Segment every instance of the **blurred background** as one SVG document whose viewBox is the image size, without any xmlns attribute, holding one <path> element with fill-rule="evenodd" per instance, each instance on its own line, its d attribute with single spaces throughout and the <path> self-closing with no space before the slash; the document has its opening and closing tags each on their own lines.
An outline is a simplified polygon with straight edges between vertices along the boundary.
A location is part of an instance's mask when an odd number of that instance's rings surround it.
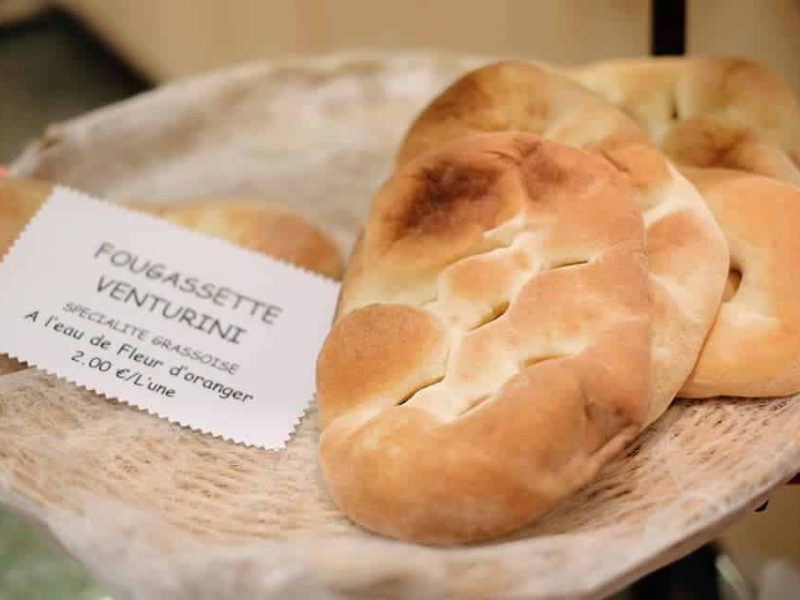
<svg viewBox="0 0 800 600">
<path fill-rule="evenodd" d="M 290 55 L 315 54 L 343 50 L 431 49 L 533 59 L 559 64 L 572 64 L 604 58 L 656 54 L 717 54 L 741 56 L 760 61 L 780 73 L 800 94 L 800 0 L 492 0 L 407 0 L 400 2 L 353 0 L 0 0 L 0 165 L 9 162 L 49 124 L 125 98 L 170 80 L 245 61 Z M 730 527 L 718 542 L 644 580 L 619 596 L 626 598 L 758 598 L 763 600 L 800 598 L 800 486 L 785 486 L 774 494 L 766 510 L 752 514 Z M 14 516 L 0 511 L 0 599 L 105 598 L 104 592 L 84 574 L 81 568 Z"/>
<path fill-rule="evenodd" d="M 434 49 L 536 59 L 557 64 L 572 64 L 603 58 L 660 54 L 731 54 L 758 60 L 773 68 L 800 92 L 800 0 L 425 0 L 395 2 L 360 0 L 0 0 L 0 85 L 2 89 L 0 163 L 14 157 L 27 137 L 38 132 L 45 122 L 56 121 L 171 79 L 260 58 L 360 49 Z"/>
</svg>

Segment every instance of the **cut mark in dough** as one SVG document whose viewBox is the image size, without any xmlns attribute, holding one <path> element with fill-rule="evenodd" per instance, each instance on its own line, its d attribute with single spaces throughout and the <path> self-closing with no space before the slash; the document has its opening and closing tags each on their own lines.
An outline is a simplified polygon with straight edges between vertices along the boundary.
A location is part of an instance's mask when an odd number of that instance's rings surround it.
<svg viewBox="0 0 800 600">
<path fill-rule="evenodd" d="M 678 107 L 678 100 L 676 95 L 672 93 L 671 98 L 671 105 L 670 116 L 671 120 L 676 121 L 680 119 L 680 113 Z"/>
<path fill-rule="evenodd" d="M 491 395 L 487 394 L 478 397 L 468 402 L 458 416 L 462 417 L 471 411 L 479 407 L 492 397 Z"/>
<path fill-rule="evenodd" d="M 738 267 L 731 265 L 725 285 L 723 295 L 723 302 L 727 302 L 731 301 L 738 291 L 741 283 L 742 276 L 742 272 Z"/>
<path fill-rule="evenodd" d="M 538 364 L 546 361 L 553 360 L 565 357 L 566 355 L 549 354 L 551 355 L 543 355 L 531 357 L 524 360 L 520 362 L 519 370 L 521 371 L 527 368 Z"/>
<path fill-rule="evenodd" d="M 501 317 L 507 310 L 509 306 L 509 301 L 505 301 L 493 307 L 491 311 L 489 312 L 473 327 L 470 329 L 475 330 Z"/>
<path fill-rule="evenodd" d="M 398 401 L 395 405 L 399 406 L 404 404 L 410 400 L 419 392 L 424 389 L 432 386 L 440 382 L 444 379 L 444 376 L 442 375 L 430 379 L 424 382 L 412 390 Z"/>
<path fill-rule="evenodd" d="M 548 268 L 549 270 L 566 268 L 575 267 L 587 264 L 591 261 L 588 259 L 567 259 L 562 262 L 558 262 L 551 264 Z"/>
<path fill-rule="evenodd" d="M 519 364 L 517 373 L 518 373 L 529 367 L 547 361 L 563 358 L 567 355 L 544 355 L 530 358 L 523 361 Z M 458 416 L 462 417 L 468 413 L 478 408 L 487 401 L 492 399 L 494 395 L 486 394 L 469 401 L 464 407 Z M 512 379 L 510 378 L 498 388 L 500 390 Z"/>
</svg>

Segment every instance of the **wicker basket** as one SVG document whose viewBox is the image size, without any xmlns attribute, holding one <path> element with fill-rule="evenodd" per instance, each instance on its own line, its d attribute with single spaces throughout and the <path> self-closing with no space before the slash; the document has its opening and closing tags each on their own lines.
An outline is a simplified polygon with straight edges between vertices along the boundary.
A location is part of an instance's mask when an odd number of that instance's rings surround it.
<svg viewBox="0 0 800 600">
<path fill-rule="evenodd" d="M 711 539 L 739 515 L 761 503 L 770 490 L 800 470 L 800 399 L 679 401 L 594 483 L 529 529 L 508 538 L 474 546 L 440 549 L 393 542 L 369 534 L 345 520 L 328 500 L 316 466 L 317 417 L 311 409 L 284 450 L 271 452 L 240 446 L 191 432 L 30 369 L 0 377 L 0 498 L 46 528 L 120 598 L 393 598 L 591 598 L 603 596 Z M 486 61 L 477 57 L 410 55 L 388 57 L 350 55 L 246 66 L 179 83 L 52 128 L 11 166 L 11 174 L 56 180 L 111 199 L 256 195 L 282 202 L 323 225 L 348 252 L 373 191 L 390 172 L 394 150 L 411 118 L 438 90 L 464 70 Z"/>
</svg>

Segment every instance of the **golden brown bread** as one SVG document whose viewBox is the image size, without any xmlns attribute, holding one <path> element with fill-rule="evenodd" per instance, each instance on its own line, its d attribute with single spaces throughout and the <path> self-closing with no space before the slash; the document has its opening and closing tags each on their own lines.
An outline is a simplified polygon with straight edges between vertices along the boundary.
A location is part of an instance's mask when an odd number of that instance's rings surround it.
<svg viewBox="0 0 800 600">
<path fill-rule="evenodd" d="M 730 170 L 686 168 L 684 172 L 703 194 L 727 238 L 730 246 L 731 274 L 724 301 L 695 368 L 679 394 L 685 397 L 707 397 L 721 395 L 753 397 L 789 395 L 800 391 L 800 274 L 797 267 L 800 254 L 800 188 L 769 178 Z"/>
<path fill-rule="evenodd" d="M 0 261 L 2 259 L 29 220 L 33 217 L 50 193 L 51 185 L 47 183 L 33 180 L 16 180 L 0 178 Z M 22 370 L 26 368 L 24 364 L 0 353 L 0 376 Z"/>
<path fill-rule="evenodd" d="M 13 243 L 50 194 L 52 187 L 49 183 L 33 180 L 11 179 L 0 178 L 0 261 L 2 259 Z"/>
<path fill-rule="evenodd" d="M 626 174 L 639 191 L 639 205 L 646 227 L 651 290 L 656 307 L 653 335 L 653 396 L 646 423 L 652 422 L 665 411 L 693 367 L 719 306 L 728 266 L 727 245 L 708 208 L 694 188 L 676 171 L 633 121 L 615 107 L 563 75 L 538 66 L 516 62 L 505 62 L 488 66 L 466 74 L 433 100 L 412 125 L 398 154 L 398 162 L 402 163 L 448 141 L 490 131 L 516 130 L 525 131 L 600 154 Z"/>
<path fill-rule="evenodd" d="M 122 203 L 129 208 L 157 216 L 186 228 L 231 242 L 241 247 L 268 255 L 336 279 L 342 276 L 343 266 L 341 255 L 333 242 L 322 230 L 290 210 L 277 205 L 233 198 L 214 198 L 175 202 L 134 200 Z M 31 180 L 5 179 L 0 181 L 0 257 L 4 254 L 28 222 L 51 193 L 51 183 Z"/>
<path fill-rule="evenodd" d="M 321 426 L 320 456 L 323 473 L 334 502 L 354 521 L 383 535 L 426 543 L 465 542 L 497 536 L 526 524 L 593 478 L 601 466 L 639 432 L 646 417 L 650 390 L 650 343 L 652 308 L 649 298 L 642 219 L 636 208 L 636 191 L 610 163 L 585 152 L 523 134 L 502 133 L 465 139 L 400 167 L 377 194 L 345 279 L 337 320 L 318 358 L 317 384 Z"/>
<path fill-rule="evenodd" d="M 634 122 L 612 106 L 565 76 L 537 65 L 508 61 L 486 66 L 467 73 L 452 84 L 428 105 L 411 126 L 397 154 L 397 162 L 401 164 L 445 143 L 474 134 L 507 131 L 522 131 L 583 149 L 592 149 L 596 146 L 614 146 L 629 143 L 651 144 Z"/>
<path fill-rule="evenodd" d="M 800 185 L 800 106 L 790 87 L 777 75 L 764 66 L 746 60 L 727 58 L 656 58 L 614 60 L 595 63 L 569 72 L 581 83 L 598 93 L 633 117 L 670 157 L 679 163 L 701 167 L 721 167 L 744 170 L 777 178 Z"/>
<path fill-rule="evenodd" d="M 320 229 L 298 214 L 286 208 L 273 204 L 237 199 L 216 198 L 212 200 L 183 200 L 179 203 L 171 202 L 147 202 L 137 201 L 125 203 L 128 207 L 160 217 L 191 230 L 229 241 L 237 245 L 305 268 L 334 279 L 340 279 L 344 268 L 341 255 L 333 241 Z"/>
</svg>

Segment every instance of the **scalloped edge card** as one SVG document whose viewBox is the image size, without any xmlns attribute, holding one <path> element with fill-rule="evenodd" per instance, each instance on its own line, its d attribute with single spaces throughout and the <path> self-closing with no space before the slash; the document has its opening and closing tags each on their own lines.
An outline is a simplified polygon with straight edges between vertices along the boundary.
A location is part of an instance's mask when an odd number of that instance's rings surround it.
<svg viewBox="0 0 800 600">
<path fill-rule="evenodd" d="M 332 323 L 339 287 L 336 282 L 281 261 L 183 229 L 168 222 L 115 205 L 58 185 L 0 263 L 0 351 L 107 397 L 117 399 L 175 423 L 236 442 L 272 449 L 283 448 L 314 395 L 315 360 Z"/>
</svg>

